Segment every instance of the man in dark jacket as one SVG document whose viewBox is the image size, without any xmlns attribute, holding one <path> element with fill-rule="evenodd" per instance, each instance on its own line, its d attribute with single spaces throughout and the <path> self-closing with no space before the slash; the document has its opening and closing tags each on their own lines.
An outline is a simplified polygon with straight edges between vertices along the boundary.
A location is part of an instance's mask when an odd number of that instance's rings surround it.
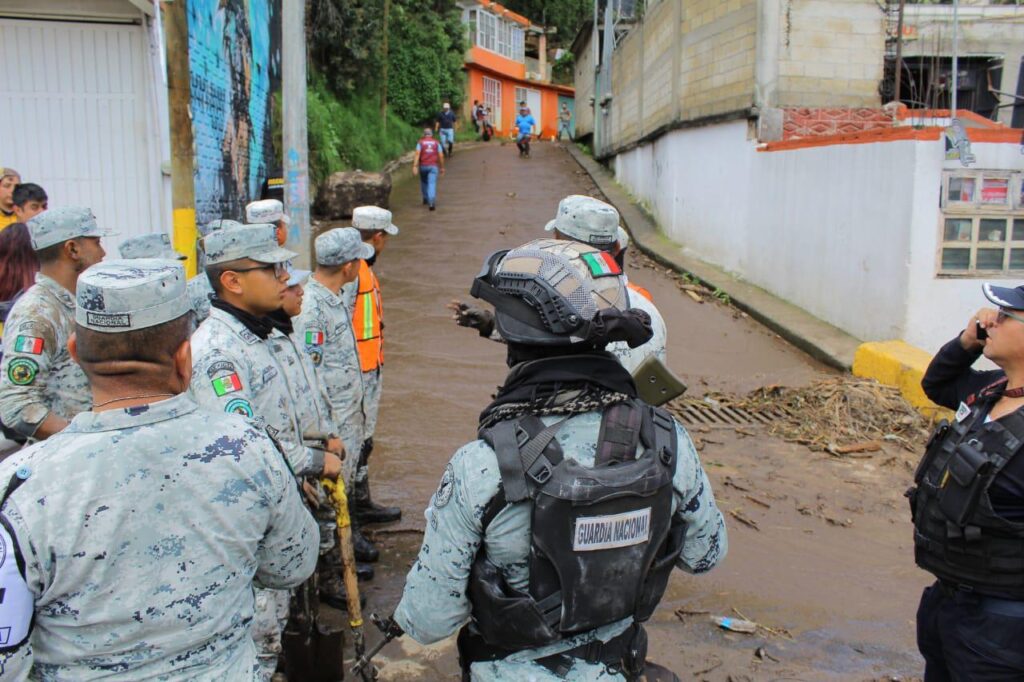
<svg viewBox="0 0 1024 682">
<path fill-rule="evenodd" d="M 972 316 L 963 332 L 940 349 L 928 368 L 922 383 L 927 396 L 940 405 L 957 411 L 954 422 L 943 421 L 933 435 L 915 475 L 915 487 L 908 491 L 914 522 L 915 557 L 917 564 L 939 579 L 924 591 L 917 615 L 918 646 L 926 662 L 926 682 L 953 680 L 1024 680 L 1024 457 L 1017 456 L 1024 447 L 1024 314 L 1024 287 L 1006 288 L 984 284 L 984 294 L 997 308 L 984 308 Z M 982 354 L 1000 368 L 981 372 L 971 367 Z"/>
</svg>

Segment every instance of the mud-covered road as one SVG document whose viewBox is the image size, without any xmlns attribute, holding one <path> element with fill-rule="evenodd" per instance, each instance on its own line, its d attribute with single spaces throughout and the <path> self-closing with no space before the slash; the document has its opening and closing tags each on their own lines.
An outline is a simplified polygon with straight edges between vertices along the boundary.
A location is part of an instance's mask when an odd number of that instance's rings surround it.
<svg viewBox="0 0 1024 682">
<path fill-rule="evenodd" d="M 909 481 L 913 454 L 887 450 L 865 458 L 838 459 L 746 429 L 716 428 L 694 433 L 702 445 L 701 456 L 730 529 L 730 550 L 726 561 L 709 575 L 694 577 L 677 571 L 650 626 L 650 658 L 675 670 L 683 680 L 838 680 L 913 679 L 923 669 L 914 644 L 914 612 L 926 575 L 914 567 L 908 514 L 902 494 Z M 559 145 L 535 144 L 533 159 L 519 160 L 514 146 L 491 145 L 457 151 L 439 185 L 437 211 L 426 210 L 408 166 L 400 170 L 390 202 L 402 234 L 392 239 L 376 265 L 384 293 L 386 331 L 384 389 L 371 478 L 378 501 L 403 507 L 403 522 L 375 530 L 384 553 L 375 581 L 364 585 L 371 602 L 367 610 L 388 614 L 399 598 L 405 574 L 419 547 L 424 510 L 453 451 L 475 437 L 477 416 L 505 375 L 504 348 L 452 323 L 444 305 L 453 298 L 468 299 L 468 288 L 486 254 L 539 237 L 563 195 L 597 192 L 589 178 Z M 743 393 L 768 384 L 803 385 L 830 372 L 726 304 L 693 302 L 667 275 L 632 257 L 629 277 L 651 291 L 669 327 L 669 363 L 690 385 L 690 396 L 712 391 Z M 378 660 L 384 680 L 458 680 L 454 638 L 425 649 L 406 638 L 387 647 Z M 766 626 L 753 635 L 726 632 L 714 626 L 711 616 L 742 616 Z"/>
</svg>

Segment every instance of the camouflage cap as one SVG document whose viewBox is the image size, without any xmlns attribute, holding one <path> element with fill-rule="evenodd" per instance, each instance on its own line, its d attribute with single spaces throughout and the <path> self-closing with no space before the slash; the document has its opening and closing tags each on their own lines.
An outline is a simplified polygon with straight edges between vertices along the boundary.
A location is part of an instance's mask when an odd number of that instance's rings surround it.
<svg viewBox="0 0 1024 682">
<path fill-rule="evenodd" d="M 592 197 L 581 195 L 570 195 L 560 201 L 555 219 L 549 222 L 544 229 L 548 231 L 557 230 L 566 237 L 601 248 L 612 247 L 618 239 L 619 213 L 613 206 Z"/>
<path fill-rule="evenodd" d="M 291 223 L 290 219 L 284 210 L 283 203 L 276 199 L 268 199 L 251 202 L 246 208 L 246 222 L 250 224 L 271 223 L 282 221 L 286 223 Z"/>
<path fill-rule="evenodd" d="M 277 245 L 276 226 L 271 224 L 258 224 L 256 225 L 246 225 L 239 228 L 214 232 L 204 238 L 204 249 L 207 265 L 213 265 L 246 258 L 262 263 L 274 263 L 287 262 L 298 255 Z"/>
<path fill-rule="evenodd" d="M 289 287 L 291 287 L 302 284 L 306 281 L 311 273 L 309 270 L 299 269 L 289 266 L 288 270 L 289 278 L 286 284 Z"/>
<path fill-rule="evenodd" d="M 399 235 L 399 228 L 392 223 L 392 219 L 393 215 L 391 211 L 375 206 L 360 206 L 353 209 L 352 223 L 352 227 L 362 231 L 383 231 L 390 235 Z"/>
<path fill-rule="evenodd" d="M 120 256 L 125 259 L 138 259 L 147 258 L 177 260 L 187 260 L 186 256 L 174 250 L 167 234 L 161 233 L 157 234 L 150 234 L 133 237 L 123 241 L 119 247 Z"/>
<path fill-rule="evenodd" d="M 8 177 L 16 177 L 20 179 L 21 175 L 18 171 L 13 168 L 0 166 L 0 179 Z"/>
<path fill-rule="evenodd" d="M 328 266 L 335 266 L 359 259 L 368 259 L 374 256 L 375 250 L 371 245 L 363 242 L 358 230 L 351 228 L 334 228 L 318 236 L 315 241 L 316 260 L 318 264 Z"/>
<path fill-rule="evenodd" d="M 231 219 L 219 218 L 211 221 L 199 227 L 199 231 L 202 236 L 206 236 L 214 232 L 221 230 L 228 230 L 243 227 L 243 223 Z"/>
<path fill-rule="evenodd" d="M 106 260 L 89 268 L 79 276 L 76 293 L 77 303 L 75 317 L 77 325 L 99 332 L 112 333 L 132 331 L 155 326 L 178 318 L 192 310 L 186 291 L 186 275 L 182 264 L 162 259 Z"/>
<path fill-rule="evenodd" d="M 79 237 L 102 237 L 117 234 L 112 231 L 100 228 L 90 208 L 81 207 L 61 207 L 48 210 L 35 216 L 27 222 L 33 249 L 37 251 Z"/>
</svg>

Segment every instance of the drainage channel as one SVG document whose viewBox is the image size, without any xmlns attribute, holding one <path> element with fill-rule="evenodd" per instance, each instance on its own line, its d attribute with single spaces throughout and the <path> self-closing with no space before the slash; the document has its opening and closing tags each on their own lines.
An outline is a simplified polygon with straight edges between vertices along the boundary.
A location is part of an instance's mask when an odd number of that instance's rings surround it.
<svg viewBox="0 0 1024 682">
<path fill-rule="evenodd" d="M 674 401 L 666 407 L 687 427 L 699 426 L 732 428 L 741 427 L 767 426 L 780 419 L 785 418 L 786 414 L 782 408 L 775 407 L 762 410 L 749 410 L 734 406 L 727 406 L 719 404 L 712 404 L 699 400 L 690 399 L 679 401 Z"/>
</svg>

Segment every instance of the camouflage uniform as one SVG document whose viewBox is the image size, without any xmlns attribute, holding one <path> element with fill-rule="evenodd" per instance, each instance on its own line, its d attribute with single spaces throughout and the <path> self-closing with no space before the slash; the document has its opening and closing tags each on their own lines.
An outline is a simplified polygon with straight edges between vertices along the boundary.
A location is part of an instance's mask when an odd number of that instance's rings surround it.
<svg viewBox="0 0 1024 682">
<path fill-rule="evenodd" d="M 456 451 L 425 514 L 427 521 L 422 551 L 410 572 L 395 617 L 406 633 L 422 644 L 432 643 L 453 634 L 470 616 L 471 605 L 466 594 L 469 571 L 482 541 L 486 544 L 488 558 L 500 567 L 514 590 L 528 590 L 528 557 L 531 537 L 530 504 L 524 503 L 501 510 L 487 528 L 486 537 L 481 536 L 480 512 L 497 492 L 501 478 L 495 453 L 483 440 L 477 440 Z M 686 540 L 677 564 L 682 570 L 692 573 L 707 572 L 726 556 L 727 537 L 723 518 L 715 503 L 710 486 L 688 433 L 677 424 L 678 462 L 673 482 L 675 491 L 673 512 L 687 523 Z M 559 643 L 558 647 L 520 651 L 501 661 L 472 664 L 473 680 L 624 680 L 621 675 L 609 675 L 602 666 L 578 660 L 566 678 L 560 678 L 531 660 L 576 647 L 593 637 L 605 641 L 625 630 L 632 620 L 626 619 Z M 571 417 L 560 429 L 556 438 L 566 456 L 589 468 L 594 464 L 594 447 L 600 430 L 601 412 L 592 412 Z M 543 417 L 546 426 L 563 417 Z"/>
<path fill-rule="evenodd" d="M 471 617 L 472 605 L 467 594 L 471 568 L 481 548 L 513 590 L 529 593 L 529 557 L 534 548 L 531 523 L 538 507 L 529 498 L 503 507 L 484 528 L 483 518 L 502 485 L 502 472 L 494 449 L 483 440 L 475 440 L 455 452 L 425 513 L 427 523 L 421 551 L 407 578 L 403 596 L 395 612 L 395 621 L 416 641 L 427 644 L 449 636 Z M 563 240 L 536 240 L 489 262 L 475 282 L 474 294 L 496 305 L 496 325 L 505 339 L 523 345 L 547 345 L 567 348 L 589 340 L 579 322 L 629 307 L 625 283 L 608 261 L 609 255 L 592 246 Z M 724 522 L 695 449 L 684 427 L 674 422 L 677 444 L 672 481 L 671 514 L 685 526 L 685 537 L 675 564 L 683 570 L 698 574 L 712 569 L 727 553 L 727 537 Z M 473 680 L 625 680 L 621 674 L 581 658 L 573 658 L 567 676 L 559 677 L 535 661 L 596 641 L 607 642 L 633 624 L 632 615 L 543 647 L 519 650 L 500 660 L 473 662 L 470 671 Z M 596 396 L 578 405 L 575 413 L 551 415 L 548 409 L 556 402 L 572 403 L 574 390 L 566 396 L 528 399 L 518 414 L 536 415 L 545 426 L 560 425 L 554 436 L 564 458 L 594 470 L 597 443 L 607 443 L 602 425 L 604 410 Z M 517 318 L 502 310 L 508 296 L 523 301 L 522 289 L 533 292 L 554 291 L 538 303 L 538 309 L 555 312 L 532 319 L 520 312 Z M 539 382 L 519 387 L 536 391 L 549 385 Z M 602 393 L 610 400 L 617 394 L 614 389 L 605 386 Z M 527 459 L 532 440 L 519 454 Z M 581 473 L 572 479 L 572 486 L 585 479 Z M 637 454 L 652 457 L 638 444 Z M 595 476 L 595 486 L 604 489 L 599 477 Z M 566 365 L 574 358 L 567 349 Z"/>
<path fill-rule="evenodd" d="M 259 420 L 279 443 L 295 476 L 320 476 L 324 463 L 323 452 L 303 445 L 301 420 L 292 398 L 296 392 L 290 384 L 295 379 L 289 374 L 300 370 L 299 359 L 287 337 L 279 330 L 273 328 L 266 339 L 261 339 L 234 316 L 215 307 L 192 336 L 193 373 L 190 390 L 199 404 L 216 411 L 235 413 Z M 217 264 L 248 257 L 265 262 L 283 262 L 295 255 L 291 252 L 277 247 L 273 226 L 258 225 L 215 232 L 205 238 L 207 263 Z M 288 594 L 258 595 L 258 608 L 252 634 L 257 646 L 262 678 L 267 680 L 273 674 L 281 647 L 281 635 L 288 612 Z"/>
<path fill-rule="evenodd" d="M 0 655 L 0 670 L 13 679 L 70 679 L 254 680 L 256 657 L 248 627 L 253 617 L 253 583 L 282 589 L 304 581 L 315 565 L 316 525 L 301 504 L 295 483 L 281 455 L 267 435 L 240 417 L 201 410 L 186 393 L 145 405 L 79 414 L 64 431 L 0 463 L 0 479 L 8 483 L 0 512 L 0 587 L 7 598 L 0 605 L 0 629 L 6 646 L 16 647 Z M 108 261 L 86 271 L 78 285 L 78 322 L 98 331 L 115 333 L 168 322 L 188 312 L 183 268 L 163 261 Z M 134 278 L 145 280 L 121 295 L 114 290 Z M 111 273 L 110 280 L 91 286 L 93 274 Z"/>
<path fill-rule="evenodd" d="M 307 279 L 301 313 L 293 321 L 296 335 L 312 362 L 328 399 L 335 428 L 345 447 L 347 455 L 344 461 L 343 476 L 347 489 L 351 490 L 363 442 L 366 437 L 364 415 L 364 386 L 352 323 L 351 309 L 344 305 L 342 296 L 334 293 L 314 277 Z M 366 255 L 373 248 L 364 244 L 353 228 L 335 228 L 317 238 L 317 260 L 324 266 L 336 266 Z"/>
<path fill-rule="evenodd" d="M 163 233 L 155 233 L 132 237 L 122 242 L 119 247 L 120 256 L 124 259 L 133 259 L 152 258 L 172 260 L 187 260 L 186 256 L 176 251 L 173 247 L 167 234 Z"/>
<path fill-rule="evenodd" d="M 67 341 L 74 330 L 75 296 L 42 272 L 36 274 L 36 281 L 15 304 L 7 317 L 3 342 L 3 361 L 0 365 L 0 419 L 9 428 L 26 437 L 32 436 L 51 411 L 66 420 L 91 407 L 91 395 L 85 375 L 71 358 L 66 347 Z M 33 248 L 36 252 L 79 237 L 103 237 L 113 233 L 99 227 L 90 209 L 77 207 L 62 207 L 49 210 L 32 218 L 27 224 Z"/>
<path fill-rule="evenodd" d="M 51 411 L 56 415 L 69 420 L 77 414 L 91 408 L 92 400 L 87 378 L 79 365 L 73 361 L 67 349 L 67 342 L 74 330 L 75 303 L 72 294 L 48 276 L 36 273 L 36 282 L 15 304 L 5 324 L 3 363 L 0 367 L 0 418 L 6 425 L 24 436 L 32 436 L 39 425 Z"/>
</svg>

